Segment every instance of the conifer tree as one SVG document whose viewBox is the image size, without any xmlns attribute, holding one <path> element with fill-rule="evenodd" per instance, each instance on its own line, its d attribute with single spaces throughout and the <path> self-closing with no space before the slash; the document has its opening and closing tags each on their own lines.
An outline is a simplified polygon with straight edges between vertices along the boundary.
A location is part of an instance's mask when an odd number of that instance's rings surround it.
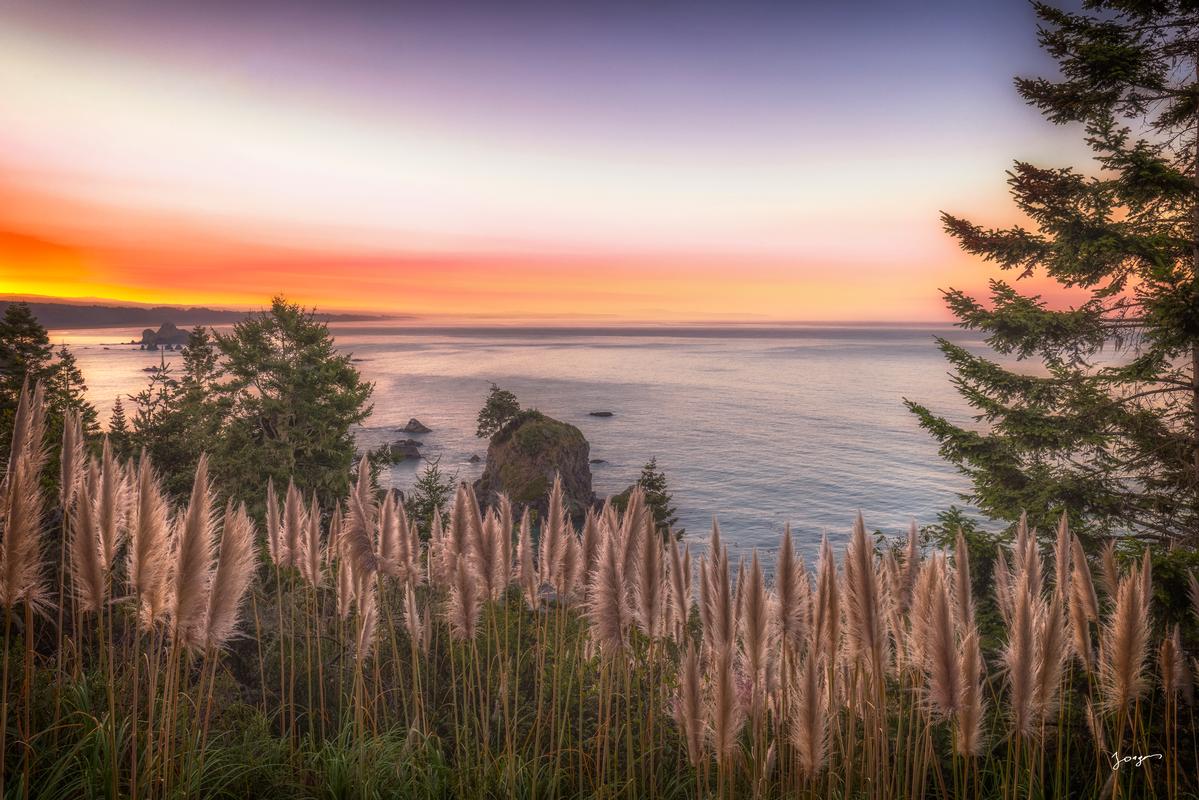
<svg viewBox="0 0 1199 800">
<path fill-rule="evenodd" d="M 56 353 L 51 345 L 47 331 L 38 321 L 27 303 L 10 303 L 0 319 L 0 451 L 8 452 L 12 422 L 21 388 L 27 379 L 32 384 L 39 381 L 43 383 L 47 404 L 47 441 L 51 451 L 47 474 L 57 467 L 57 444 L 60 440 L 63 417 L 67 410 L 78 410 L 81 414 L 85 434 L 92 435 L 98 431 L 96 410 L 86 399 L 86 385 L 73 353 L 63 345 Z"/>
<path fill-rule="evenodd" d="M 991 281 L 989 303 L 954 288 L 943 294 L 962 327 L 981 332 L 998 357 L 981 356 L 942 338 L 940 346 L 951 366 L 956 389 L 977 412 L 978 428 L 959 426 L 917 402 L 906 402 L 940 444 L 942 454 L 970 477 L 973 487 L 968 499 L 990 516 L 1012 521 L 1025 509 L 1043 532 L 1065 510 L 1084 537 L 1126 532 L 1151 540 L 1199 539 L 1199 30 L 1199 8 L 1190 2 L 1091 0 L 1076 14 L 1036 2 L 1041 46 L 1059 63 L 1057 78 L 1018 78 L 1016 90 L 1052 123 L 1078 127 L 1097 162 L 1089 172 L 1017 162 L 1009 174 L 1010 194 L 1033 225 L 990 229 L 945 213 L 943 225 L 965 250 L 1020 278 L 1059 285 L 1084 296 L 1078 303 L 1063 308 L 1000 277 Z"/>
<path fill-rule="evenodd" d="M 123 459 L 128 458 L 130 454 L 131 444 L 131 432 L 121 399 L 118 395 L 114 402 L 108 428 L 109 441 L 116 455 Z"/>
</svg>

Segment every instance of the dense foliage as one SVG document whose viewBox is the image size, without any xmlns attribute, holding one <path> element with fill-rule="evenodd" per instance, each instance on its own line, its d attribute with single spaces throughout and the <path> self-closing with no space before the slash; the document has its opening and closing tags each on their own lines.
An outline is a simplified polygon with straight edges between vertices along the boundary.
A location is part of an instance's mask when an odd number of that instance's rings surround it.
<svg viewBox="0 0 1199 800">
<path fill-rule="evenodd" d="M 986 357 L 942 338 L 939 345 L 952 366 L 956 388 L 976 411 L 983 430 L 960 426 L 913 401 L 908 404 L 941 445 L 941 452 L 973 480 L 969 500 L 989 516 L 1013 522 L 1027 509 L 1042 532 L 1064 511 L 1088 545 L 1099 537 L 1123 532 L 1158 541 L 1185 539 L 1194 545 L 1199 525 L 1199 107 L 1199 8 L 1186 1 L 1090 0 L 1078 14 L 1036 3 L 1042 47 L 1059 63 L 1058 78 L 1018 79 L 1017 90 L 1053 123 L 1080 125 L 1100 169 L 1097 175 L 1018 162 L 1008 176 L 1012 197 L 1033 225 L 990 230 L 946 213 L 942 221 L 963 249 L 1023 278 L 1046 278 L 1086 299 L 1063 309 L 1002 279 L 991 280 L 989 305 L 956 288 L 945 292 L 947 303 L 964 328 L 981 331 L 1000 358 Z M 1039 369 L 1007 363 L 1002 359 L 1036 359 Z"/>
<path fill-rule="evenodd" d="M 64 415 L 69 411 L 79 411 L 86 433 L 97 432 L 96 411 L 85 399 L 86 385 L 72 353 L 64 346 L 54 351 L 45 328 L 39 323 L 27 303 L 10 303 L 0 319 L 0 452 L 8 453 L 10 445 L 13 422 L 21 389 L 28 382 L 42 384 L 47 402 L 48 441 L 55 446 L 60 442 Z M 58 453 L 52 453 L 52 463 L 56 463 Z"/>
<path fill-rule="evenodd" d="M 338 353 L 326 324 L 317 320 L 313 313 L 276 296 L 269 310 L 248 315 L 227 334 L 212 334 L 201 326 L 192 331 L 183 353 L 182 369 L 178 377 L 165 362 L 151 374 L 148 387 L 134 398 L 137 407 L 130 438 L 134 450 L 145 449 L 167 477 L 169 492 L 177 497 L 186 492 L 201 453 L 209 453 L 214 477 L 223 492 L 258 511 L 269 480 L 284 486 L 292 479 L 305 492 L 314 492 L 326 508 L 347 491 L 349 470 L 356 454 L 352 428 L 369 416 L 372 385 L 362 380 L 347 354 Z"/>
</svg>

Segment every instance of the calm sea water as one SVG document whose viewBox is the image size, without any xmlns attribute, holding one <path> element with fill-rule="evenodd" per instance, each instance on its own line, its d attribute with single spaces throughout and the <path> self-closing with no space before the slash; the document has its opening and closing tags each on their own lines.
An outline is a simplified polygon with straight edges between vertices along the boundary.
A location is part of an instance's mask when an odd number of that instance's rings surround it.
<svg viewBox="0 0 1199 800">
<path fill-rule="evenodd" d="M 474 437 L 475 417 L 492 381 L 514 392 L 523 404 L 578 426 L 591 444 L 591 456 L 608 462 L 593 466 L 595 490 L 602 496 L 622 490 L 636 478 L 642 464 L 654 455 L 667 475 L 688 539 L 705 539 L 715 513 L 733 550 L 773 549 L 786 521 L 810 555 L 825 530 L 836 541 L 844 538 L 858 509 L 870 527 L 898 535 L 914 517 L 922 525 L 959 498 L 966 481 L 938 457 L 935 445 L 901 404 L 904 396 L 917 399 L 960 421 L 969 417 L 946 377 L 946 365 L 932 339 L 937 334 L 971 345 L 969 335 L 953 329 L 815 326 L 780 329 L 629 329 L 625 330 L 437 329 L 354 324 L 332 327 L 340 348 L 353 354 L 356 366 L 375 386 L 373 414 L 358 435 L 362 447 L 406 437 L 395 430 L 414 416 L 434 430 L 424 436 L 424 452 L 464 479 L 475 479 L 483 468 L 469 457 L 486 455 L 486 443 Z M 133 330 L 53 331 L 53 341 L 72 344 L 89 386 L 90 397 L 106 418 L 115 396 L 133 393 L 146 383 L 145 367 L 158 362 L 159 355 L 111 343 L 132 338 Z M 408 488 L 418 472 L 415 464 L 400 464 L 387 477 L 395 487 Z M 611 419 L 588 416 L 593 410 L 613 411 Z"/>
</svg>

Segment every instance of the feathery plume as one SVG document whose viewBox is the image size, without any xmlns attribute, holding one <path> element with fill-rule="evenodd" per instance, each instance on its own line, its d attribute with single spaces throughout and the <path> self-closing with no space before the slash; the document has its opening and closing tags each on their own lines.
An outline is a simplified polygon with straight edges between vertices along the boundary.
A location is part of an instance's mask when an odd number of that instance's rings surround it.
<svg viewBox="0 0 1199 800">
<path fill-rule="evenodd" d="M 874 547 L 866 533 L 863 519 L 860 512 L 855 521 L 853 535 L 846 553 L 845 568 L 847 603 L 847 628 L 848 640 L 854 652 L 877 676 L 885 663 L 880 590 L 874 556 Z"/>
<path fill-rule="evenodd" d="M 720 544 L 719 529 L 714 520 L 713 532 L 709 552 L 711 563 L 701 562 L 701 609 L 705 645 L 713 655 L 732 650 L 737 632 L 737 617 L 736 604 L 730 584 L 727 552 Z"/>
<path fill-rule="evenodd" d="M 1066 632 L 1063 605 L 1064 599 L 1056 589 L 1047 602 L 1042 602 L 1037 627 L 1037 649 L 1039 660 L 1037 665 L 1036 686 L 1033 707 L 1040 723 L 1051 718 L 1057 709 L 1058 694 L 1067 651 Z"/>
<path fill-rule="evenodd" d="M 714 673 L 712 680 L 710 722 L 714 740 L 714 749 L 718 760 L 725 764 L 731 763 L 735 755 L 738 742 L 738 737 L 745 720 L 745 711 L 739 695 L 734 667 L 734 653 L 732 647 L 725 647 L 714 654 Z"/>
<path fill-rule="evenodd" d="M 319 588 L 323 583 L 322 566 L 321 520 L 320 510 L 315 492 L 311 498 L 309 510 L 306 515 L 305 537 L 302 570 L 303 577 L 313 586 Z"/>
<path fill-rule="evenodd" d="M 636 602 L 636 617 L 638 625 L 645 634 L 652 639 L 659 635 L 664 600 L 663 557 L 661 541 L 654 530 L 652 520 L 647 518 L 647 530 L 643 530 L 640 540 L 642 553 L 635 563 L 634 588 L 633 596 Z"/>
<path fill-rule="evenodd" d="M 461 482 L 456 491 L 444 542 L 443 556 L 444 562 L 442 569 L 451 581 L 457 579 L 457 561 L 463 557 L 470 558 L 471 544 L 476 535 L 473 523 L 473 514 L 466 484 Z"/>
<path fill-rule="evenodd" d="M 782 643 L 794 653 L 798 652 L 800 643 L 805 635 L 802 617 L 799 565 L 795 558 L 791 530 L 788 522 L 784 528 L 776 561 L 774 584 L 776 599 L 777 620 L 776 624 Z"/>
<path fill-rule="evenodd" d="M 208 479 L 208 461 L 206 455 L 202 455 L 197 466 L 189 505 L 177 524 L 175 562 L 171 580 L 174 588 L 171 611 L 174 642 L 190 648 L 200 645 L 208 602 L 215 522 L 212 507 L 211 490 Z"/>
<path fill-rule="evenodd" d="M 841 614 L 836 560 L 827 536 L 823 535 L 820 556 L 817 570 L 816 609 L 814 615 L 816 634 L 813 641 L 818 650 L 826 656 L 830 662 L 835 662 L 839 647 Z"/>
<path fill-rule="evenodd" d="M 955 719 L 955 742 L 958 753 L 967 756 L 977 756 L 982 750 L 982 723 L 984 712 L 984 703 L 982 681 L 984 677 L 983 664 L 978 633 L 975 628 L 969 627 L 963 637 L 960 647 L 960 659 L 959 668 L 962 684 L 962 692 L 961 699 Z"/>
<path fill-rule="evenodd" d="M 235 634 L 242 602 L 253 578 L 256 565 L 254 546 L 254 528 L 243 504 L 234 511 L 231 500 L 226 507 L 216 565 L 211 580 L 205 629 L 205 645 L 212 650 L 223 648 Z"/>
<path fill-rule="evenodd" d="M 591 624 L 593 638 L 606 650 L 617 651 L 623 648 L 625 640 L 625 631 L 629 623 L 623 567 L 623 562 L 616 537 L 609 536 L 605 543 L 589 594 L 588 614 Z"/>
<path fill-rule="evenodd" d="M 1084 612 L 1087 619 L 1093 622 L 1097 622 L 1099 618 L 1098 603 L 1091 572 L 1082 544 L 1075 535 L 1072 539 L 1072 585 L 1078 588 L 1072 594 L 1077 593 Z"/>
<path fill-rule="evenodd" d="M 627 580 L 631 580 L 635 574 L 635 563 L 640 551 L 640 539 L 645 528 L 645 519 L 647 512 L 643 488 L 637 484 L 630 494 L 625 511 L 621 519 L 620 538 L 623 544 L 622 567 Z"/>
<path fill-rule="evenodd" d="M 359 459 L 355 488 L 349 497 L 349 510 L 340 535 L 342 555 L 353 562 L 353 572 L 360 583 L 372 583 L 374 574 L 379 570 L 379 564 L 373 541 L 373 534 L 377 513 L 371 482 L 368 460 L 364 457 Z"/>
<path fill-rule="evenodd" d="M 953 614 L 945 572 L 944 556 L 937 554 L 926 570 L 934 576 L 929 618 L 926 630 L 928 639 L 923 648 L 926 670 L 928 674 L 928 697 L 933 712 L 943 719 L 953 716 L 960 710 L 963 691 L 963 685 L 959 655 L 955 644 Z"/>
<path fill-rule="evenodd" d="M 101 461 L 100 483 L 94 500 L 98 531 L 100 539 L 100 551 L 102 566 L 105 572 L 111 571 L 115 564 L 116 556 L 125 532 L 126 511 L 125 506 L 124 475 L 114 456 L 107 435 L 103 442 Z"/>
<path fill-rule="evenodd" d="M 1159 672 L 1161 677 L 1163 692 L 1168 698 L 1181 690 L 1186 670 L 1182 652 L 1178 645 L 1180 641 L 1179 636 L 1179 627 L 1175 625 L 1171 636 L 1163 637 L 1159 647 Z"/>
<path fill-rule="evenodd" d="M 828 734 L 828 724 L 827 692 L 825 684 L 823 659 L 813 642 L 813 647 L 801 661 L 794 685 L 794 716 L 791 721 L 791 737 L 799 756 L 799 764 L 805 779 L 811 779 L 821 771 L 824 765 Z"/>
<path fill-rule="evenodd" d="M 72 581 L 80 610 L 85 613 L 96 613 L 105 605 L 106 585 L 100 553 L 99 535 L 92 507 L 91 495 L 98 481 L 98 475 L 96 480 L 86 480 L 79 489 L 80 512 L 71 518 L 74 530 L 70 545 Z"/>
<path fill-rule="evenodd" d="M 1117 596 L 1120 578 L 1116 560 L 1116 540 L 1108 538 L 1100 550 L 1101 579 L 1105 593 L 1110 600 L 1114 601 Z"/>
<path fill-rule="evenodd" d="M 1055 581 L 1055 591 L 1063 605 L 1068 601 L 1070 579 L 1072 572 L 1072 555 L 1073 551 L 1068 519 L 1064 510 L 1059 521 L 1054 549 Z"/>
<path fill-rule="evenodd" d="M 151 626 L 166 609 L 169 548 L 169 512 L 168 505 L 147 454 L 143 449 L 139 460 L 134 523 L 131 527 L 131 539 L 129 553 L 129 584 L 137 598 L 141 620 L 144 626 Z"/>
<path fill-rule="evenodd" d="M 19 395 L 7 470 L 0 485 L 0 525 L 4 529 L 0 541 L 0 604 L 10 608 L 22 600 L 36 608 L 46 603 L 46 591 L 43 583 L 41 541 L 45 502 L 40 482 L 47 455 L 44 445 L 44 392 L 39 382 L 31 392 L 26 381 Z"/>
<path fill-rule="evenodd" d="M 954 567 L 955 598 L 957 617 L 963 627 L 968 628 L 973 626 L 975 618 L 970 563 L 969 549 L 963 533 L 959 526 L 955 542 Z"/>
<path fill-rule="evenodd" d="M 61 507 L 65 509 L 72 507 L 83 477 L 84 455 L 84 442 L 81 413 L 75 409 L 70 409 L 65 413 L 60 460 L 60 476 L 59 499 Z"/>
<path fill-rule="evenodd" d="M 283 529 L 281 539 L 280 558 L 283 565 L 298 568 L 301 563 L 301 557 L 305 527 L 303 500 L 293 481 L 289 480 L 289 484 L 285 497 L 283 513 Z"/>
<path fill-rule="evenodd" d="M 548 500 L 547 517 L 541 528 L 539 542 L 539 572 L 542 581 L 557 585 L 560 581 L 560 572 L 564 552 L 565 542 L 563 533 L 566 522 L 566 516 L 563 504 L 563 490 L 560 473 L 555 478 Z"/>
<path fill-rule="evenodd" d="M 514 518 L 512 505 L 506 494 L 499 493 L 496 504 L 499 536 L 499 569 L 501 581 L 501 590 L 506 589 L 512 578 L 513 568 L 513 542 Z"/>
<path fill-rule="evenodd" d="M 746 577 L 742 608 L 741 629 L 743 649 L 751 683 L 756 693 L 761 689 L 767 669 L 767 656 L 770 648 L 769 623 L 769 606 L 761 567 L 756 547 L 752 553 L 750 565 Z"/>
<path fill-rule="evenodd" d="M 1104 705 L 1111 712 L 1124 711 L 1143 694 L 1146 688 L 1144 668 L 1148 653 L 1149 627 L 1149 611 L 1144 605 L 1144 593 L 1141 586 L 1142 573 L 1134 571 L 1118 582 L 1115 605 L 1108 621 L 1101 630 L 1099 650 L 1098 670 Z"/>
<path fill-rule="evenodd" d="M 1003 652 L 1003 657 L 1009 689 L 1009 702 L 1014 728 L 1023 735 L 1034 734 L 1035 720 L 1034 698 L 1036 687 L 1036 667 L 1040 660 L 1040 655 L 1037 650 L 1037 610 L 1033 598 L 1025 591 L 1020 591 L 1014 603 L 1008 641 Z"/>
<path fill-rule="evenodd" d="M 1003 549 L 999 549 L 996 555 L 996 560 L 993 569 L 993 576 L 997 605 L 1005 625 L 1010 627 L 1014 616 L 1015 606 L 1015 600 L 1014 583 L 1005 553 Z"/>
<path fill-rule="evenodd" d="M 538 603 L 538 596 L 539 582 L 535 571 L 533 551 L 531 537 L 531 521 L 527 507 L 521 516 L 517 558 L 518 563 L 517 580 L 529 608 L 536 608 Z"/>
<path fill-rule="evenodd" d="M 675 629 L 671 632 L 679 643 L 685 629 L 687 617 L 690 609 L 690 577 L 685 571 L 677 539 L 671 536 L 670 545 L 670 556 L 669 573 L 671 605 L 675 621 Z"/>
<path fill-rule="evenodd" d="M 674 706 L 675 718 L 683 735 L 690 763 L 694 766 L 700 765 L 704 757 L 704 722 L 701 679 L 698 654 L 693 643 L 689 643 L 682 658 L 679 673 L 679 685 Z"/>
<path fill-rule="evenodd" d="M 452 635 L 458 640 L 468 640 L 474 638 L 481 609 L 481 598 L 479 582 L 470 558 L 457 559 L 457 565 L 450 592 L 449 615 L 448 619 Z"/>
<path fill-rule="evenodd" d="M 406 631 L 411 641 L 415 644 L 421 653 L 427 652 L 429 642 L 428 629 L 417 607 L 415 590 L 411 582 L 405 584 L 404 609 L 404 623 Z"/>
<path fill-rule="evenodd" d="M 394 492 L 388 491 L 379 509 L 377 531 L 377 553 L 380 571 L 384 574 L 395 578 L 399 574 L 398 553 L 399 545 L 398 540 L 399 536 L 398 523 L 396 517 L 396 504 Z"/>
<path fill-rule="evenodd" d="M 267 492 L 265 504 L 265 510 L 266 538 L 269 556 L 274 564 L 282 566 L 282 552 L 281 539 L 282 535 L 279 503 L 273 481 L 273 477 L 268 477 Z"/>
<path fill-rule="evenodd" d="M 502 576 L 502 560 L 499 553 L 500 541 L 499 521 L 495 514 L 489 511 L 481 526 L 475 539 L 474 550 L 474 566 L 484 598 L 495 599 L 503 588 L 504 582 Z"/>
<path fill-rule="evenodd" d="M 561 602 L 570 602 L 579 579 L 583 574 L 583 559 L 579 537 L 574 532 L 572 526 L 568 523 L 568 531 L 564 539 L 563 557 L 559 590 Z M 659 586 L 659 592 L 665 587 Z"/>
</svg>

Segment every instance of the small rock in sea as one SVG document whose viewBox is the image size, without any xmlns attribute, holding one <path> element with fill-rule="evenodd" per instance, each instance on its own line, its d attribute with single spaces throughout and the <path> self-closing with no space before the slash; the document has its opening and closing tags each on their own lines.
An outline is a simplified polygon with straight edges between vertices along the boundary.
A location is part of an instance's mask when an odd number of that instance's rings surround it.
<svg viewBox="0 0 1199 800">
<path fill-rule="evenodd" d="M 482 461 L 481 457 L 477 454 L 472 454 L 470 458 L 468 459 L 470 463 L 478 463 Z"/>
<path fill-rule="evenodd" d="M 589 463 L 597 465 L 601 464 L 605 464 L 608 462 L 604 459 L 597 458 L 591 459 Z"/>
<path fill-rule="evenodd" d="M 432 430 L 426 426 L 417 419 L 415 418 L 411 418 L 404 427 L 400 429 L 400 432 L 411 433 L 428 433 Z"/>
<path fill-rule="evenodd" d="M 614 416 L 614 412 L 610 411 L 591 411 L 588 416 L 605 418 Z"/>
</svg>

